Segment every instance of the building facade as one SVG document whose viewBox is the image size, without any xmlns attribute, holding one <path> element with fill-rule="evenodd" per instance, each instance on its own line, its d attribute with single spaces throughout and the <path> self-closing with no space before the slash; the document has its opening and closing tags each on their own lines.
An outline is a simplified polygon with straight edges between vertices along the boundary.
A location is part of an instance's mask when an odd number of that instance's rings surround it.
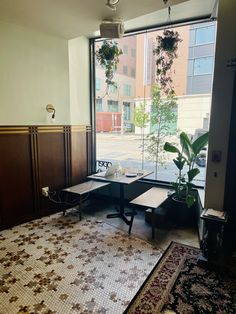
<svg viewBox="0 0 236 314">
<path fill-rule="evenodd" d="M 114 77 L 117 84 L 117 88 L 113 87 L 106 92 L 106 87 L 104 69 L 97 64 L 96 67 L 96 112 L 107 112 L 120 113 L 119 120 L 115 115 L 110 118 L 110 127 L 103 130 L 127 132 L 140 132 L 139 128 L 135 128 L 134 123 L 134 117 L 135 107 L 142 103 L 147 104 L 147 109 L 149 112 L 151 107 L 152 87 L 156 81 L 156 72 L 155 57 L 153 53 L 156 43 L 157 36 L 162 34 L 162 31 L 154 31 L 126 37 L 117 40 L 119 48 L 123 51 Z M 182 40 L 179 44 L 177 52 L 178 56 L 174 61 L 172 68 L 172 76 L 174 88 L 177 98 L 178 109 L 177 116 L 177 129 L 193 134 L 196 129 L 208 128 L 210 111 L 212 80 L 213 79 L 216 27 L 216 22 L 210 22 L 178 27 L 174 30 L 178 32 Z M 144 132 L 149 133 L 151 126 L 149 124 Z M 194 119 L 194 123 L 190 123 L 190 119 Z M 100 127 L 96 131 L 102 131 Z"/>
</svg>

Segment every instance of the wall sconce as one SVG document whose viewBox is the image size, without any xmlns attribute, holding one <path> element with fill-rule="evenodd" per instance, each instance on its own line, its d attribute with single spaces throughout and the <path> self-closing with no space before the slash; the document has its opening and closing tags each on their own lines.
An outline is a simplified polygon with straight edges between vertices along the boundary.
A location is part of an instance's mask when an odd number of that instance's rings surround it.
<svg viewBox="0 0 236 314">
<path fill-rule="evenodd" d="M 53 113 L 52 114 L 51 118 L 54 123 L 55 119 L 55 113 L 56 111 L 53 105 L 52 104 L 48 104 L 46 107 L 46 111 L 49 113 Z"/>
</svg>

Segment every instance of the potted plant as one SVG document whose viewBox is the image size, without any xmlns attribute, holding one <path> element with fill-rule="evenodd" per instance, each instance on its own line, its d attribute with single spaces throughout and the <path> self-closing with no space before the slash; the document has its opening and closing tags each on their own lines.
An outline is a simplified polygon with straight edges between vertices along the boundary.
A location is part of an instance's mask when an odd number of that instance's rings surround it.
<svg viewBox="0 0 236 314">
<path fill-rule="evenodd" d="M 189 209 L 194 205 L 197 199 L 196 196 L 196 191 L 194 188 L 193 179 L 201 172 L 195 165 L 197 157 L 200 152 L 206 145 L 208 141 L 208 132 L 205 133 L 192 142 L 191 141 L 186 133 L 182 132 L 180 135 L 180 148 L 168 142 L 166 142 L 164 146 L 164 150 L 168 152 L 177 154 L 176 158 L 173 159 L 173 161 L 178 170 L 176 181 L 172 183 L 173 192 L 170 196 L 175 205 L 181 212 L 175 214 L 181 217 L 181 214 L 189 216 L 188 213 L 191 213 Z"/>
<path fill-rule="evenodd" d="M 121 49 L 118 48 L 118 44 L 112 40 L 108 41 L 109 40 L 104 40 L 101 46 L 96 52 L 96 57 L 101 66 L 106 69 L 105 70 L 106 82 L 108 89 L 111 85 L 116 86 L 116 83 L 113 81 L 114 73 L 117 69 L 117 65 L 119 61 L 119 56 L 123 53 Z"/>
<path fill-rule="evenodd" d="M 171 75 L 171 68 L 174 61 L 177 57 L 178 44 L 182 41 L 178 32 L 177 31 L 165 29 L 163 32 L 163 36 L 158 35 L 156 39 L 156 46 L 154 50 L 153 49 L 153 54 L 156 55 L 156 62 L 157 70 L 156 68 L 157 79 L 158 85 L 161 86 L 163 94 L 166 96 L 173 96 L 174 92 Z"/>
<path fill-rule="evenodd" d="M 163 36 L 159 36 L 158 35 L 157 40 L 159 44 L 159 49 L 168 53 L 172 53 L 173 54 L 177 52 L 178 47 L 178 43 L 182 41 L 178 32 L 176 31 L 166 29 L 163 33 Z"/>
</svg>

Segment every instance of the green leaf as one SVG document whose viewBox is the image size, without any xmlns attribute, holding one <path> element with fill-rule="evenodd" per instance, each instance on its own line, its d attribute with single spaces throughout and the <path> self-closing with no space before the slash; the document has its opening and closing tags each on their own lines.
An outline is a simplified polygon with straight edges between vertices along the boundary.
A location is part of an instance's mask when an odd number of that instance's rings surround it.
<svg viewBox="0 0 236 314">
<path fill-rule="evenodd" d="M 171 184 L 174 190 L 177 191 L 178 191 L 178 183 L 174 182 L 171 182 Z"/>
<path fill-rule="evenodd" d="M 199 154 L 199 153 L 202 149 L 208 142 L 209 134 L 209 132 L 206 132 L 206 133 L 197 138 L 192 144 L 192 148 L 195 155 Z"/>
<path fill-rule="evenodd" d="M 179 170 L 182 170 L 185 163 L 185 160 L 183 160 L 173 159 L 173 161 Z"/>
<path fill-rule="evenodd" d="M 191 182 L 195 176 L 197 176 L 200 172 L 201 171 L 197 168 L 193 168 L 195 169 L 191 169 L 191 170 L 187 172 L 188 177 L 188 181 Z"/>
<path fill-rule="evenodd" d="M 180 135 L 180 142 L 184 152 L 187 156 L 190 161 L 192 157 L 192 146 L 189 138 L 185 132 L 182 132 Z"/>
<path fill-rule="evenodd" d="M 186 203 L 188 208 L 192 207 L 196 200 L 194 196 L 189 194 L 188 196 L 187 194 Z"/>
<path fill-rule="evenodd" d="M 186 183 L 188 190 L 188 191 L 192 190 L 195 185 L 194 184 L 190 182 L 186 182 Z"/>
<path fill-rule="evenodd" d="M 170 143 L 168 142 L 167 141 L 164 145 L 164 150 L 168 152 L 175 153 L 180 153 L 179 149 Z"/>
</svg>

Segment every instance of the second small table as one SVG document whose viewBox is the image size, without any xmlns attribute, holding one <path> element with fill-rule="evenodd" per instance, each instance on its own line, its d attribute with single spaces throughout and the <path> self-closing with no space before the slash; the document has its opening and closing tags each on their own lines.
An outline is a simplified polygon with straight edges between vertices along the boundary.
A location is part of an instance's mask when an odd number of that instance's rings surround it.
<svg viewBox="0 0 236 314">
<path fill-rule="evenodd" d="M 144 206 L 152 209 L 152 239 L 156 238 L 155 237 L 155 232 L 154 217 L 155 209 L 159 207 L 167 198 L 168 189 L 156 187 L 153 187 L 147 191 L 136 198 L 130 202 L 130 204 Z M 130 232 L 131 230 L 133 221 L 131 219 Z M 133 220 L 133 215 L 132 218 Z"/>
<path fill-rule="evenodd" d="M 91 192 L 101 188 L 109 185 L 109 183 L 105 182 L 100 182 L 92 180 L 72 186 L 64 189 L 63 191 L 67 193 L 71 193 L 74 194 L 79 195 L 79 202 L 77 205 L 79 212 L 79 218 L 81 221 L 81 215 L 82 197 L 83 195 Z M 65 214 L 66 209 L 64 207 L 63 214 L 64 216 Z"/>
</svg>

